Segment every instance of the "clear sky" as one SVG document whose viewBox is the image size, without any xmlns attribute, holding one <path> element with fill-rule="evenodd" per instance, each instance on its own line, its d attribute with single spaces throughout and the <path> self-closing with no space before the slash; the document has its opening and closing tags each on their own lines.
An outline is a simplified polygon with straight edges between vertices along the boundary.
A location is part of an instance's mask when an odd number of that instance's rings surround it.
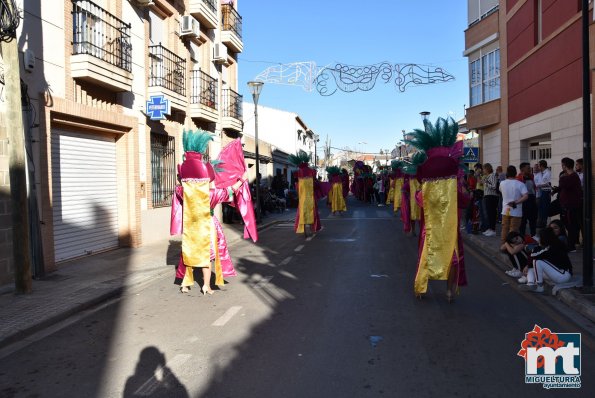
<svg viewBox="0 0 595 398">
<path fill-rule="evenodd" d="M 244 50 L 239 56 L 239 89 L 245 101 L 253 101 L 246 83 L 273 64 L 312 61 L 321 66 L 339 62 L 352 65 L 368 65 L 387 61 L 393 63 L 413 63 L 439 66 L 455 76 L 455 81 L 407 88 L 406 92 L 399 92 L 393 84 L 379 81 L 371 91 L 348 93 L 338 91 L 333 96 L 323 97 L 315 90 L 307 92 L 298 86 L 265 84 L 259 100 L 260 105 L 297 113 L 314 132 L 320 135 L 319 152 L 328 134 L 332 146 L 370 152 L 394 148 L 396 143 L 402 139 L 402 130 L 408 131 L 422 126 L 420 111 L 431 111 L 430 119 L 452 116 L 456 121 L 464 116 L 464 107 L 468 102 L 468 62 L 462 54 L 464 47 L 464 31 L 467 27 L 467 2 L 462 0 L 392 0 L 377 2 L 346 0 L 301 0 L 297 1 L 269 0 L 239 0 L 238 9 L 243 19 L 243 35 Z M 245 122 L 253 120 L 248 114 Z"/>
</svg>

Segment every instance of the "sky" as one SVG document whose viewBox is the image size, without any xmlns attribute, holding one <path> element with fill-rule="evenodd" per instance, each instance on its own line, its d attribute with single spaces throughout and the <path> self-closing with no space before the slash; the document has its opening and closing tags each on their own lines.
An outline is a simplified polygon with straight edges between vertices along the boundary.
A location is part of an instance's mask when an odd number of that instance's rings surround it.
<svg viewBox="0 0 595 398">
<path fill-rule="evenodd" d="M 437 117 L 453 117 L 456 121 L 464 116 L 464 107 L 469 104 L 468 83 L 468 61 L 462 54 L 464 50 L 464 31 L 467 27 L 467 2 L 462 0 L 393 0 L 378 2 L 347 0 L 302 0 L 298 1 L 266 0 L 239 0 L 238 9 L 243 21 L 243 51 L 239 56 L 239 90 L 245 101 L 253 101 L 246 83 L 271 66 L 288 63 L 314 61 L 319 67 L 339 63 L 362 66 L 387 61 L 391 63 L 411 63 L 438 66 L 455 76 L 455 81 L 413 87 L 409 85 L 405 92 L 398 91 L 394 84 L 378 81 L 372 91 L 347 93 L 339 91 L 330 96 L 322 96 L 315 90 L 307 92 L 302 87 L 265 83 L 258 104 L 269 107 L 297 113 L 311 130 L 320 136 L 317 150 L 322 151 L 327 135 L 333 147 L 374 153 L 387 149 L 392 150 L 402 138 L 402 130 L 408 131 L 423 127 L 420 111 L 430 111 L 430 120 L 435 121 Z M 251 119 L 247 117 L 244 122 L 249 123 Z"/>
</svg>

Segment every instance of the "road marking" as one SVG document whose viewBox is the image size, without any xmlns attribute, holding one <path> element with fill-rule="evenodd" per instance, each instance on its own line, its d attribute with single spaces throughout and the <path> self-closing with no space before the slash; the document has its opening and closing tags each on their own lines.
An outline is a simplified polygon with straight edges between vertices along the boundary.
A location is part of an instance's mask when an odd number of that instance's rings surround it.
<svg viewBox="0 0 595 398">
<path fill-rule="evenodd" d="M 304 245 L 300 245 L 298 246 L 293 250 L 296 252 L 297 252 L 301 251 L 304 247 Z"/>
<path fill-rule="evenodd" d="M 158 378 L 155 374 L 139 387 L 134 393 L 135 396 L 152 396 L 156 389 L 163 384 L 166 385 L 170 381 L 167 379 L 178 373 L 184 368 L 181 366 L 193 356 L 189 354 L 177 354 L 172 360 L 167 362 L 161 369 L 162 377 Z M 172 372 L 165 372 L 164 369 L 168 369 Z"/>
<path fill-rule="evenodd" d="M 352 242 L 356 241 L 356 239 L 350 238 L 338 238 L 336 239 L 330 239 L 330 242 Z"/>
<path fill-rule="evenodd" d="M 306 238 L 306 241 L 311 241 L 313 238 L 313 236 L 310 236 Z"/>
<path fill-rule="evenodd" d="M 291 261 L 292 257 L 293 256 L 290 256 L 281 261 L 280 265 L 282 266 L 286 265 Z"/>
<path fill-rule="evenodd" d="M 242 308 L 241 306 L 234 306 L 230 308 L 223 315 L 212 324 L 212 326 L 223 326 L 228 322 L 230 321 L 233 316 L 239 312 Z"/>
</svg>

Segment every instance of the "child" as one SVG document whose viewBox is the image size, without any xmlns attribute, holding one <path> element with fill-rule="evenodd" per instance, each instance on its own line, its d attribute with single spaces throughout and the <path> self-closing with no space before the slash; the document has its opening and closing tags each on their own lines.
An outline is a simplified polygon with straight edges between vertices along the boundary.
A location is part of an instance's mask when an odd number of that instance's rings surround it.
<svg viewBox="0 0 595 398">
<path fill-rule="evenodd" d="M 501 250 L 507 254 L 513 268 L 505 273 L 514 278 L 519 278 L 521 283 L 526 283 L 526 277 L 524 282 L 522 282 L 523 272 L 527 266 L 528 262 L 528 256 L 525 250 L 525 243 L 523 238 L 518 231 L 513 231 L 508 233 L 506 241 L 501 245 Z"/>
</svg>

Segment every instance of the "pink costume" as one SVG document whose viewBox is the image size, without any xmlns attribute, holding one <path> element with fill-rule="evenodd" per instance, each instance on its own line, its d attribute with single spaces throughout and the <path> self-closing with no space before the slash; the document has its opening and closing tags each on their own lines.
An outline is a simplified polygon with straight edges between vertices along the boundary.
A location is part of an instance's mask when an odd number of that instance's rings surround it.
<svg viewBox="0 0 595 398">
<path fill-rule="evenodd" d="M 403 229 L 405 233 L 411 232 L 411 223 L 410 200 L 410 188 L 409 179 L 414 178 L 404 173 L 403 180 L 403 185 L 401 189 L 402 194 L 401 205 L 401 211 L 400 213 L 403 224 Z"/>
<path fill-rule="evenodd" d="M 319 188 L 317 189 L 316 171 L 309 168 L 307 164 L 304 163 L 299 166 L 297 174 L 298 180 L 297 184 L 298 196 L 298 211 L 297 209 L 294 228 L 297 234 L 298 233 L 304 232 L 304 223 L 300 218 L 300 214 L 313 212 L 312 232 L 318 232 L 321 228 L 320 218 L 317 206 L 317 200 L 321 198 L 321 194 Z M 311 183 L 307 181 L 311 179 Z"/>
</svg>

